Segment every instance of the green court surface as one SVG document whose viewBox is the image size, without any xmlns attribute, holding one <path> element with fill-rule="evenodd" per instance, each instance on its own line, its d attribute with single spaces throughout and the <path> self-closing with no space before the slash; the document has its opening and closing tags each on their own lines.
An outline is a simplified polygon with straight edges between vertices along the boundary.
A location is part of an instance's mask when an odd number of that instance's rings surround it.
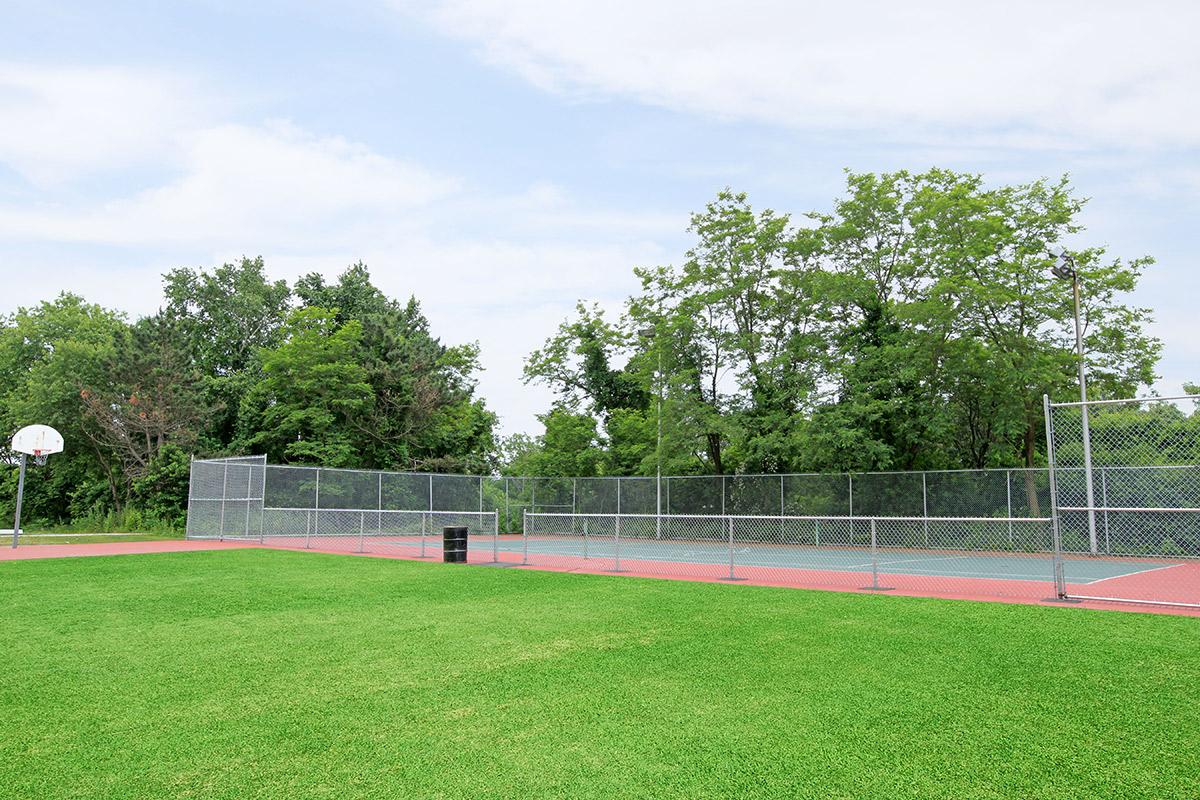
<svg viewBox="0 0 1200 800">
<path fill-rule="evenodd" d="M 896 574 L 1046 582 L 1054 579 L 1051 553 L 1021 554 L 882 548 L 875 561 L 881 571 Z M 850 548 L 734 543 L 732 558 L 738 566 L 827 570 L 842 572 L 860 572 L 872 569 L 872 556 L 867 548 Z M 620 556 L 625 559 L 693 564 L 725 564 L 731 555 L 728 546 L 720 542 L 699 542 L 635 539 L 625 539 L 620 544 Z M 1173 565 L 1170 561 L 1068 555 L 1064 560 L 1064 572 L 1068 583 L 1084 584 L 1156 570 Z M 506 538 L 497 545 L 499 552 L 581 556 L 585 548 L 580 536 L 533 536 L 527 543 L 518 538 Z M 611 538 L 593 537 L 587 545 L 588 558 L 612 558 L 617 550 Z M 474 550 L 486 554 L 491 547 L 491 537 L 471 543 Z"/>
<path fill-rule="evenodd" d="M 1195 797 L 1199 772 L 1200 620 L 1195 618 L 490 568 L 273 550 L 244 550 L 1 562 L 0 798 L 760 797 L 982 798 Z"/>
</svg>

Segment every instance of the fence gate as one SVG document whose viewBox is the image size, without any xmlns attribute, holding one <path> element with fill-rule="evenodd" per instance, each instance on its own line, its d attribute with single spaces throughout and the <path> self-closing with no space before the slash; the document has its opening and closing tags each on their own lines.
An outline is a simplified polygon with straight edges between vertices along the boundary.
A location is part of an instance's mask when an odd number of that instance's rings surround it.
<svg viewBox="0 0 1200 800">
<path fill-rule="evenodd" d="M 1056 591 L 1060 598 L 1200 607 L 1200 412 L 1200 396 L 1130 400 L 1052 403 L 1044 399 L 1046 420 L 1054 538 Z"/>
</svg>

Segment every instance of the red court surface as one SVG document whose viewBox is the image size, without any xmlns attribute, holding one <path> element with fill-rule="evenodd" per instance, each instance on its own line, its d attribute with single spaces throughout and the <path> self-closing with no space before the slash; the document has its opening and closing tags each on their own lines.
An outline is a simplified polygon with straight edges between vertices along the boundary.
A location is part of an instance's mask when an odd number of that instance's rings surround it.
<svg viewBox="0 0 1200 800">
<path fill-rule="evenodd" d="M 871 576 L 865 573 L 813 569 L 737 566 L 735 584 L 892 595 L 1113 610 L 1200 617 L 1200 608 L 1087 600 L 1061 604 L 1049 599 L 1053 589 L 1049 582 L 937 576 L 936 580 L 923 576 L 879 572 L 877 584 L 885 590 L 870 589 Z M 236 549 L 259 547 L 323 553 L 441 562 L 440 547 L 429 541 L 424 559 L 416 546 L 380 546 L 368 540 L 363 553 L 348 548 L 349 541 L 330 542 L 316 537 L 308 548 L 302 538 L 274 540 L 266 543 L 181 540 L 24 546 L 0 549 L 0 561 L 34 559 Z M 522 566 L 520 553 L 500 551 L 495 562 L 487 545 L 469 551 L 469 564 L 548 571 L 708 582 L 727 582 L 728 570 L 720 565 L 622 559 L 620 573 L 613 573 L 611 559 L 560 555 L 530 554 L 530 563 Z M 1123 597 L 1175 600 L 1163 595 L 1163 581 L 1151 571 L 1088 584 L 1068 584 L 1069 594 L 1113 594 Z M 1169 567 L 1175 574 L 1168 585 L 1196 586 L 1200 581 L 1200 563 Z"/>
<path fill-rule="evenodd" d="M 495 556 L 486 542 L 470 549 L 467 563 L 475 565 L 585 574 L 624 576 L 863 593 L 1114 610 L 1200 617 L 1200 608 L 1086 600 L 1062 603 L 1053 599 L 1053 583 L 1038 581 L 879 573 L 878 584 L 886 590 L 869 589 L 872 579 L 869 573 L 834 570 L 736 566 L 736 582 L 728 581 L 728 568 L 722 565 L 621 558 L 621 571 L 614 574 L 612 558 L 584 558 L 573 555 L 529 553 L 527 565 L 521 565 L 522 554 L 501 549 Z M 315 536 L 307 547 L 302 537 L 267 540 L 266 547 L 333 554 L 391 558 L 441 562 L 440 543 L 430 538 L 422 558 L 416 544 L 391 543 L 386 545 L 366 539 L 361 553 L 353 539 L 338 541 Z M 1068 584 L 1068 593 L 1099 594 L 1111 590 L 1124 597 L 1165 599 L 1152 572 L 1112 579 L 1125 582 L 1116 586 L 1106 581 L 1088 584 Z M 1200 586 L 1200 563 L 1172 568 L 1194 571 L 1183 585 Z M 520 537 L 501 536 L 501 540 L 520 541 Z M 1130 595 L 1135 587 L 1144 593 Z"/>
<path fill-rule="evenodd" d="M 68 557 L 100 556 L 227 549 L 234 549 L 254 546 L 247 543 L 231 542 L 173 540 L 156 541 L 62 544 L 22 545 L 16 548 L 6 547 L 0 548 L 0 561 L 23 560 Z"/>
</svg>

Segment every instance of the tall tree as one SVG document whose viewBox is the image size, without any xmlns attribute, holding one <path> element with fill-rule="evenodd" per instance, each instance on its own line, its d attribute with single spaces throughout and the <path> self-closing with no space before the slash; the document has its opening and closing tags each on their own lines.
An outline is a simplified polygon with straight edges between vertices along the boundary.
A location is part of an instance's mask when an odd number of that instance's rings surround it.
<svg viewBox="0 0 1200 800">
<path fill-rule="evenodd" d="M 291 304 L 291 292 L 284 280 L 269 281 L 263 260 L 260 256 L 225 264 L 211 272 L 186 268 L 173 269 L 164 275 L 165 318 L 177 326 L 186 340 L 193 361 L 205 379 L 205 390 L 208 403 L 214 410 L 205 431 L 208 449 L 219 450 L 233 440 L 237 412 L 244 395 L 258 379 L 258 351 L 278 344 Z"/>
</svg>

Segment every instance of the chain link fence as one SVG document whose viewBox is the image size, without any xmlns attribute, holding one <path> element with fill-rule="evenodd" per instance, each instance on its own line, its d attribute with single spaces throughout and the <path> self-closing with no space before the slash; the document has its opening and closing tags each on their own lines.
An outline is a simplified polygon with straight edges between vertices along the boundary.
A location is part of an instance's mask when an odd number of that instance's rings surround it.
<svg viewBox="0 0 1200 800">
<path fill-rule="evenodd" d="M 1057 576 L 1057 591 L 1062 598 L 1144 602 L 1200 607 L 1200 416 L 1196 412 L 1200 397 L 1185 397 L 1077 403 L 1046 404 L 1055 529 L 1058 547 L 1063 553 L 1084 552 L 1098 559 L 1129 557 L 1155 560 L 1155 570 L 1083 585 L 1072 584 L 1068 577 Z"/>
<path fill-rule="evenodd" d="M 561 478 L 474 476 L 268 465 L 262 456 L 193 461 L 189 494 L 187 537 L 256 541 L 276 546 L 425 557 L 440 552 L 440 532 L 444 526 L 466 526 L 471 530 L 469 560 L 539 565 L 552 568 L 597 569 L 808 586 L 892 588 L 917 594 L 1115 600 L 1200 606 L 1200 416 L 1194 412 L 1200 397 L 1046 405 L 1050 468 L 832 474 Z"/>
</svg>

